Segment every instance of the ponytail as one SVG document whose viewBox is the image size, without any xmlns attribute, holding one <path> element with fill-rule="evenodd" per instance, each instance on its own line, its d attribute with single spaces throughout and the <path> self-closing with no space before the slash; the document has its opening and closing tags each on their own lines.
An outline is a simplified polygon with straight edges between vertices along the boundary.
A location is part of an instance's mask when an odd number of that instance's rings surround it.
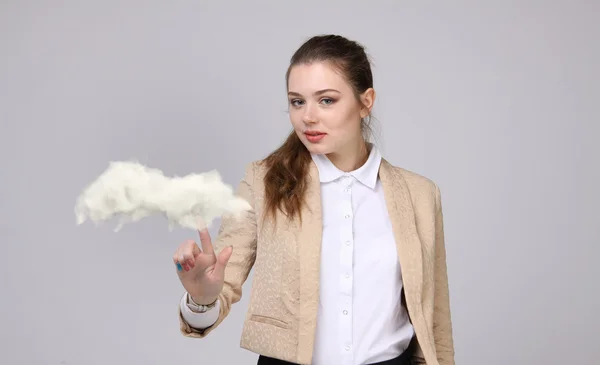
<svg viewBox="0 0 600 365">
<path fill-rule="evenodd" d="M 301 212 L 304 202 L 304 197 L 307 185 L 306 180 L 309 168 L 311 157 L 309 152 L 297 135 L 295 131 L 292 131 L 283 144 L 262 161 L 267 166 L 267 171 L 264 177 L 265 195 L 265 215 L 270 216 L 275 220 L 278 209 L 290 220 L 297 216 L 301 217 Z"/>
</svg>

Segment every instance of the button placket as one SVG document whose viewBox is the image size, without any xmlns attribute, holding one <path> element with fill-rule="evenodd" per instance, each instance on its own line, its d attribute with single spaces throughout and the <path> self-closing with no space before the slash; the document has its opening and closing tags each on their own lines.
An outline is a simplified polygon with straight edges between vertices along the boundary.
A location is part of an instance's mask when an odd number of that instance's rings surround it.
<svg viewBox="0 0 600 365">
<path fill-rule="evenodd" d="M 353 321 L 351 315 L 352 311 L 353 277 L 351 274 L 353 270 L 354 241 L 353 232 L 352 187 L 353 178 L 350 176 L 345 176 L 340 180 L 341 184 L 340 191 L 342 192 L 341 201 L 341 212 L 343 219 L 341 223 L 340 236 L 341 249 L 340 254 L 340 273 L 339 277 L 340 283 L 340 299 L 339 303 L 340 315 L 339 323 L 340 343 L 345 358 L 350 362 L 353 357 L 351 350 L 352 346 Z"/>
</svg>

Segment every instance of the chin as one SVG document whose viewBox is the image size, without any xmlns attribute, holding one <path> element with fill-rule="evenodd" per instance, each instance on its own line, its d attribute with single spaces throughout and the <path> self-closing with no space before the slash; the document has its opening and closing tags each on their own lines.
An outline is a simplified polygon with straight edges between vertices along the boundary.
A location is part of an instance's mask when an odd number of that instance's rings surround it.
<svg viewBox="0 0 600 365">
<path fill-rule="evenodd" d="M 326 145 L 322 144 L 317 144 L 306 141 L 302 141 L 304 145 L 310 153 L 317 154 L 326 154 L 330 153 L 329 149 Z"/>
</svg>

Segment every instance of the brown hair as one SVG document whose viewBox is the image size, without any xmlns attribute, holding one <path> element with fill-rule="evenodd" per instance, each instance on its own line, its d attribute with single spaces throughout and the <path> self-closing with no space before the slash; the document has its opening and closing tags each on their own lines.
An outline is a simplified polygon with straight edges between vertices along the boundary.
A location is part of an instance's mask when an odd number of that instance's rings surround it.
<svg viewBox="0 0 600 365">
<path fill-rule="evenodd" d="M 310 153 L 293 130 L 282 145 L 263 160 L 267 168 L 267 172 L 264 178 L 265 192 L 265 215 L 271 215 L 275 220 L 277 209 L 281 210 L 289 219 L 293 218 L 296 214 L 300 215 L 301 209 L 304 202 L 304 195 L 306 188 L 306 179 L 311 158 Z M 286 88 L 292 68 L 297 65 L 315 62 L 326 62 L 345 77 L 351 86 L 358 101 L 360 102 L 360 95 L 369 88 L 373 87 L 373 79 L 369 59 L 362 45 L 338 35 L 319 35 L 308 39 L 291 57 L 290 64 L 286 73 Z M 361 128 L 366 141 L 370 133 L 370 117 L 362 120 Z"/>
</svg>

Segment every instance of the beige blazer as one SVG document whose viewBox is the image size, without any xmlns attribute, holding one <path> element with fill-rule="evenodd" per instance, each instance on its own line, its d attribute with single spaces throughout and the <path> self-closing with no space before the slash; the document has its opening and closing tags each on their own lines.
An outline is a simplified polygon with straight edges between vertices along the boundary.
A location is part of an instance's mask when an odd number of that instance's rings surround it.
<svg viewBox="0 0 600 365">
<path fill-rule="evenodd" d="M 229 245 L 233 245 L 233 252 L 225 272 L 225 284 L 220 296 L 221 308 L 218 320 L 209 329 L 199 330 L 190 327 L 179 312 L 180 329 L 184 336 L 202 338 L 217 328 L 230 312 L 232 304 L 240 300 L 242 293 L 241 289 L 251 269 L 255 269 L 250 296 L 250 301 L 241 336 L 241 347 L 256 353 L 300 364 L 310 364 L 313 352 L 319 294 L 319 273 L 322 230 L 320 184 L 316 165 L 311 161 L 305 208 L 302 212 L 302 225 L 298 219 L 289 223 L 283 215 L 277 216 L 277 225 L 270 218 L 263 221 L 264 187 L 262 181 L 266 169 L 257 162 L 249 164 L 237 192 L 253 206 L 253 210 L 246 213 L 242 219 L 223 217 L 218 235 L 213 243 L 217 252 Z M 426 178 L 401 168 L 393 166 L 384 159 L 381 163 L 379 173 L 395 237 L 402 275 L 408 312 L 416 333 L 418 345 L 414 361 L 419 364 L 436 365 L 455 365 L 448 288 L 442 210 L 440 192 L 436 184 Z"/>
</svg>

